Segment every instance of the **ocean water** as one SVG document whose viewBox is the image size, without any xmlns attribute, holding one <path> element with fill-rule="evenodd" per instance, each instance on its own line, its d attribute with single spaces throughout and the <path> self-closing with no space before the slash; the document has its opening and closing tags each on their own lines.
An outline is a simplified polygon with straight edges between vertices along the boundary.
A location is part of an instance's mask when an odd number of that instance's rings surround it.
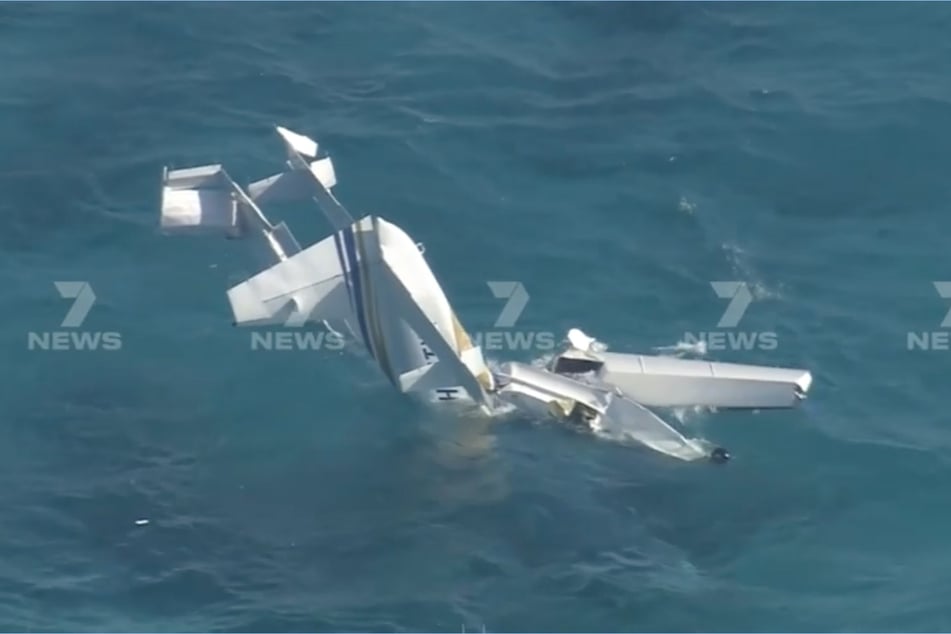
<svg viewBox="0 0 951 634">
<path fill-rule="evenodd" d="M 932 282 L 950 278 L 951 6 L 944 4 L 505 4 L 66 4 L 0 5 L 0 351 L 0 631 L 790 631 L 937 631 L 950 629 L 951 429 L 946 399 L 950 352 L 940 349 L 949 307 Z M 491 332 L 503 302 L 493 297 L 486 281 L 520 281 L 531 297 L 515 329 L 557 333 L 579 326 L 621 352 L 690 345 L 689 333 L 714 332 L 728 302 L 714 294 L 710 281 L 743 281 L 754 298 L 734 331 L 775 334 L 775 346 L 707 346 L 707 358 L 810 368 L 816 378 L 810 398 L 797 410 L 753 413 L 674 412 L 691 431 L 733 450 L 727 466 L 680 463 L 642 449 L 519 417 L 483 422 L 431 411 L 400 398 L 365 359 L 342 351 L 252 351 L 248 332 L 232 328 L 224 289 L 257 269 L 240 242 L 162 237 L 156 227 L 162 167 L 221 162 L 242 182 L 276 172 L 283 161 L 274 123 L 315 136 L 336 160 L 339 198 L 356 213 L 381 213 L 426 245 L 426 256 L 469 330 Z M 30 351 L 28 333 L 58 331 L 69 307 L 52 283 L 85 280 L 97 298 L 80 330 L 120 333 L 121 350 Z M 327 234 L 327 224 L 311 205 L 276 209 L 306 244 Z M 523 349 L 488 353 L 492 359 L 538 359 L 544 351 Z M 908 345 L 909 333 L 939 333 L 928 348 Z"/>
</svg>

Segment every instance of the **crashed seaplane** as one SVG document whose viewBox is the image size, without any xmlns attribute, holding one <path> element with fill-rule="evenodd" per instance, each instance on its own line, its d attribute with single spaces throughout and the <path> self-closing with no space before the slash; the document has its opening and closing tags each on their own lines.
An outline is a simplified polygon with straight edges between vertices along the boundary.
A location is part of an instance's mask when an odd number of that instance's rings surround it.
<svg viewBox="0 0 951 634">
<path fill-rule="evenodd" d="M 285 171 L 243 187 L 234 182 L 220 164 L 164 171 L 160 227 L 167 234 L 209 234 L 256 241 L 267 255 L 270 266 L 227 291 L 235 326 L 318 324 L 335 333 L 345 332 L 361 343 L 396 389 L 434 403 L 454 402 L 472 405 L 488 416 L 513 407 L 595 430 L 623 429 L 627 436 L 655 450 L 683 460 L 709 459 L 725 463 L 730 453 L 701 439 L 689 438 L 654 413 L 651 408 L 700 406 L 714 408 L 791 408 L 806 396 L 812 381 L 809 371 L 608 352 L 596 341 L 575 328 L 568 333 L 568 346 L 544 368 L 510 361 L 491 371 L 479 347 L 473 344 L 425 260 L 422 247 L 396 225 L 373 214 L 355 220 L 331 192 L 337 180 L 330 156 L 319 157 L 316 141 L 279 126 L 276 130 L 288 152 Z M 260 209 L 261 204 L 314 199 L 333 227 L 332 235 L 304 249 L 283 222 L 273 225 Z"/>
</svg>

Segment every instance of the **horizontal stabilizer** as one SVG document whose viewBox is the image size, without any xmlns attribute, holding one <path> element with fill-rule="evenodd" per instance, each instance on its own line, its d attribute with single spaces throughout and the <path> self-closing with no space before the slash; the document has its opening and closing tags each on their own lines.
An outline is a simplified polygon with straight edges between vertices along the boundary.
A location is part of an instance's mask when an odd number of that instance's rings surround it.
<svg viewBox="0 0 951 634">
<path fill-rule="evenodd" d="M 235 237 L 241 234 L 237 205 L 234 196 L 230 179 L 219 164 L 194 168 L 175 170 L 166 170 L 163 181 L 160 227 L 168 233 L 209 233 Z"/>
<path fill-rule="evenodd" d="M 277 125 L 276 131 L 282 138 L 287 146 L 288 150 L 307 157 L 313 158 L 317 156 L 318 148 L 317 142 L 304 135 L 299 134 Z"/>
<path fill-rule="evenodd" d="M 354 223 L 354 219 L 347 210 L 334 196 L 331 192 L 337 181 L 332 162 L 329 157 L 314 161 L 308 160 L 316 157 L 318 145 L 312 139 L 278 126 L 277 131 L 284 141 L 288 152 L 288 164 L 293 171 L 305 175 L 304 181 L 310 189 L 309 195 L 314 198 L 335 230 L 343 230 Z"/>
<path fill-rule="evenodd" d="M 337 184 L 333 163 L 330 157 L 325 157 L 310 164 L 310 171 L 317 180 L 322 184 L 325 189 L 330 190 Z"/>
<path fill-rule="evenodd" d="M 336 177 L 331 157 L 326 157 L 309 163 L 308 170 L 295 170 L 281 173 L 252 183 L 248 188 L 248 194 L 258 205 L 265 205 L 275 203 L 297 202 L 309 200 L 315 196 L 313 179 L 316 178 L 328 191 L 336 185 Z"/>
</svg>

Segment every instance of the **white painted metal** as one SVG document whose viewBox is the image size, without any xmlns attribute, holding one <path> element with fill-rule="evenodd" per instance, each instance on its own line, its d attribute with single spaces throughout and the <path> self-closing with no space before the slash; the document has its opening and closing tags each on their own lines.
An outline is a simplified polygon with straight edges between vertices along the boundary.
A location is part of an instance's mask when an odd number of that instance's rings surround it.
<svg viewBox="0 0 951 634">
<path fill-rule="evenodd" d="M 541 415 L 549 415 L 605 432 L 623 434 L 655 450 L 687 461 L 710 456 L 707 443 L 687 437 L 657 416 L 649 407 L 779 408 L 795 406 L 811 388 L 812 377 L 809 371 L 608 352 L 593 338 L 574 328 L 568 334 L 569 348 L 554 358 L 548 369 L 506 362 L 493 377 L 478 346 L 472 344 L 417 244 L 402 228 L 375 215 L 354 220 L 330 191 L 338 183 L 330 157 L 318 158 L 318 144 L 309 137 L 278 127 L 288 155 L 287 170 L 251 184 L 246 191 L 232 181 L 220 164 L 164 172 L 160 226 L 168 233 L 214 233 L 228 237 L 256 239 L 266 247 L 268 263 L 265 269 L 227 291 L 236 324 L 246 326 L 281 324 L 295 327 L 317 322 L 336 332 L 332 324 L 341 324 L 362 344 L 397 389 L 432 401 L 474 403 L 487 414 L 494 414 L 496 399 Z M 314 198 L 335 230 L 330 236 L 303 250 L 285 224 L 272 225 L 258 206 L 266 202 L 289 201 Z"/>
</svg>

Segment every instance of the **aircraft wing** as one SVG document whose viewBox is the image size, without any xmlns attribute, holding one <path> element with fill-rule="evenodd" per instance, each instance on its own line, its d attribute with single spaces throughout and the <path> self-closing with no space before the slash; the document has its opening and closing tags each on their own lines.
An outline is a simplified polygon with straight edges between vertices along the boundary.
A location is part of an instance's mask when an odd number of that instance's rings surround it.
<svg viewBox="0 0 951 634">
<path fill-rule="evenodd" d="M 649 407 L 703 406 L 727 409 L 793 408 L 805 397 L 812 381 L 811 375 L 807 370 L 768 367 L 741 364 L 682 359 L 654 356 L 604 352 L 597 355 L 604 364 L 599 376 L 606 382 L 620 387 L 628 396 Z"/>
<path fill-rule="evenodd" d="M 558 373 L 582 373 L 592 371 L 605 383 L 618 387 L 630 398 L 647 407 L 670 407 L 701 406 L 730 409 L 792 408 L 806 397 L 812 382 L 812 374 L 806 370 L 623 353 L 607 352 L 597 349 L 595 340 L 574 329 L 568 336 L 573 347 L 554 359 L 553 370 Z"/>
<path fill-rule="evenodd" d="M 227 291 L 236 325 L 281 325 L 299 326 L 308 321 L 346 321 L 351 315 L 351 307 L 341 251 L 339 234 L 335 234 L 305 249 L 235 286 Z"/>
</svg>

